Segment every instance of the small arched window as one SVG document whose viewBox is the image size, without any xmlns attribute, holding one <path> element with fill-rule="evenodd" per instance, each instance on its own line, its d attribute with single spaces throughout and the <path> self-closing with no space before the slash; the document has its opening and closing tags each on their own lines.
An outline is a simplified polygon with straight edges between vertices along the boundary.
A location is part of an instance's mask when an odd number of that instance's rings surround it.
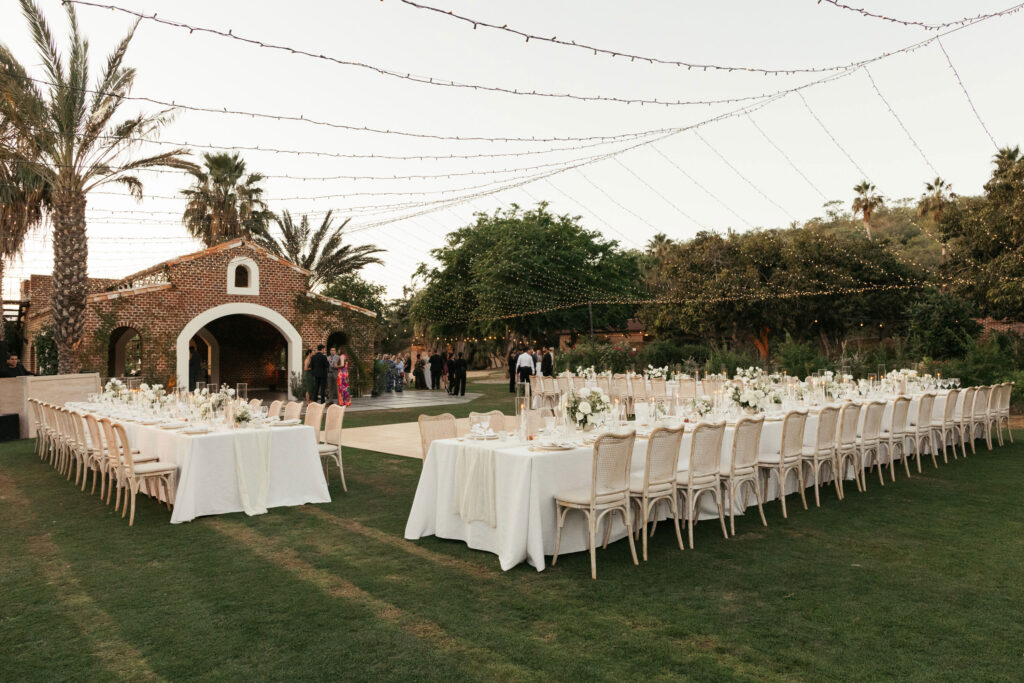
<svg viewBox="0 0 1024 683">
<path fill-rule="evenodd" d="M 259 267 L 253 259 L 246 257 L 238 257 L 230 261 L 227 270 L 227 293 L 241 295 L 259 295 Z"/>
<path fill-rule="evenodd" d="M 249 268 L 243 265 L 239 265 L 235 267 L 234 284 L 236 288 L 244 289 L 249 287 Z"/>
</svg>

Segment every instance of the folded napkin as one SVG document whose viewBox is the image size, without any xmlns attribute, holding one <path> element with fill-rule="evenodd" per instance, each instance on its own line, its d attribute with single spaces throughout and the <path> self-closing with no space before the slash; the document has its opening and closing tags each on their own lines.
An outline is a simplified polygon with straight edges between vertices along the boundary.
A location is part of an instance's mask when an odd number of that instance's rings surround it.
<svg viewBox="0 0 1024 683">
<path fill-rule="evenodd" d="M 462 444 L 456 462 L 454 497 L 455 511 L 465 522 L 484 521 L 492 528 L 496 528 L 496 503 L 495 460 L 493 448 Z"/>
</svg>

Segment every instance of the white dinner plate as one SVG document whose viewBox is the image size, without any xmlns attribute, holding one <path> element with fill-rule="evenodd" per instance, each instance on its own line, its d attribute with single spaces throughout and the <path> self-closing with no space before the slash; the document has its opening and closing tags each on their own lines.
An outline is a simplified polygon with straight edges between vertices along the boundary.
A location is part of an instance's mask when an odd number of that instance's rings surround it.
<svg viewBox="0 0 1024 683">
<path fill-rule="evenodd" d="M 270 425 L 271 427 L 290 426 L 294 426 L 302 424 L 301 420 L 297 419 L 293 419 L 289 420 L 285 420 L 273 423 Z"/>
<path fill-rule="evenodd" d="M 180 431 L 182 434 L 193 435 L 206 434 L 211 432 L 210 428 L 206 427 L 189 427 Z"/>
</svg>

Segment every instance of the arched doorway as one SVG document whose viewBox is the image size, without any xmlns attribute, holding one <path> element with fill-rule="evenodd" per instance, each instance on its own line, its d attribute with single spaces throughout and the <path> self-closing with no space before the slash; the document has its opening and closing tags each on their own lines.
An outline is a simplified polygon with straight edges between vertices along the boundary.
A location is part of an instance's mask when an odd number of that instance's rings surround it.
<svg viewBox="0 0 1024 683">
<path fill-rule="evenodd" d="M 271 379 L 277 380 L 277 390 L 287 390 L 289 373 L 301 377 L 301 336 L 289 321 L 272 309 L 253 303 L 231 303 L 214 307 L 199 314 L 189 322 L 178 336 L 176 345 L 177 379 L 179 386 L 188 386 L 189 345 L 193 338 L 205 328 L 209 338 L 217 343 L 219 351 L 216 358 L 212 358 L 210 365 L 212 383 L 215 368 L 218 382 L 229 383 L 248 381 L 245 377 L 254 376 L 259 386 L 268 386 Z M 265 353 L 263 340 L 271 340 L 270 353 Z M 280 371 L 282 359 L 285 372 Z M 276 373 L 271 373 L 271 367 L 276 368 Z"/>
<path fill-rule="evenodd" d="M 119 377 L 136 376 L 140 374 L 142 363 L 142 341 L 140 332 L 136 329 L 129 326 L 123 326 L 114 329 L 110 334 L 108 345 L 108 377 Z"/>
<path fill-rule="evenodd" d="M 349 344 L 349 336 L 347 332 L 341 331 L 335 331 L 329 335 L 326 341 L 326 347 L 329 351 L 330 348 L 335 348 L 341 351 Z"/>
</svg>

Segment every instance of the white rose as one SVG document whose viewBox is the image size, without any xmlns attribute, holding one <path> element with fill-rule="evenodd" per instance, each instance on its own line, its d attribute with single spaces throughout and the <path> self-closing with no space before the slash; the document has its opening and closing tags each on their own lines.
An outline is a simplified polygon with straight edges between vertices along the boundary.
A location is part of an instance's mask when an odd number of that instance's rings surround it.
<svg viewBox="0 0 1024 683">
<path fill-rule="evenodd" d="M 592 410 L 590 403 L 587 401 L 581 401 L 578 407 L 579 412 L 584 415 L 591 414 Z"/>
</svg>

